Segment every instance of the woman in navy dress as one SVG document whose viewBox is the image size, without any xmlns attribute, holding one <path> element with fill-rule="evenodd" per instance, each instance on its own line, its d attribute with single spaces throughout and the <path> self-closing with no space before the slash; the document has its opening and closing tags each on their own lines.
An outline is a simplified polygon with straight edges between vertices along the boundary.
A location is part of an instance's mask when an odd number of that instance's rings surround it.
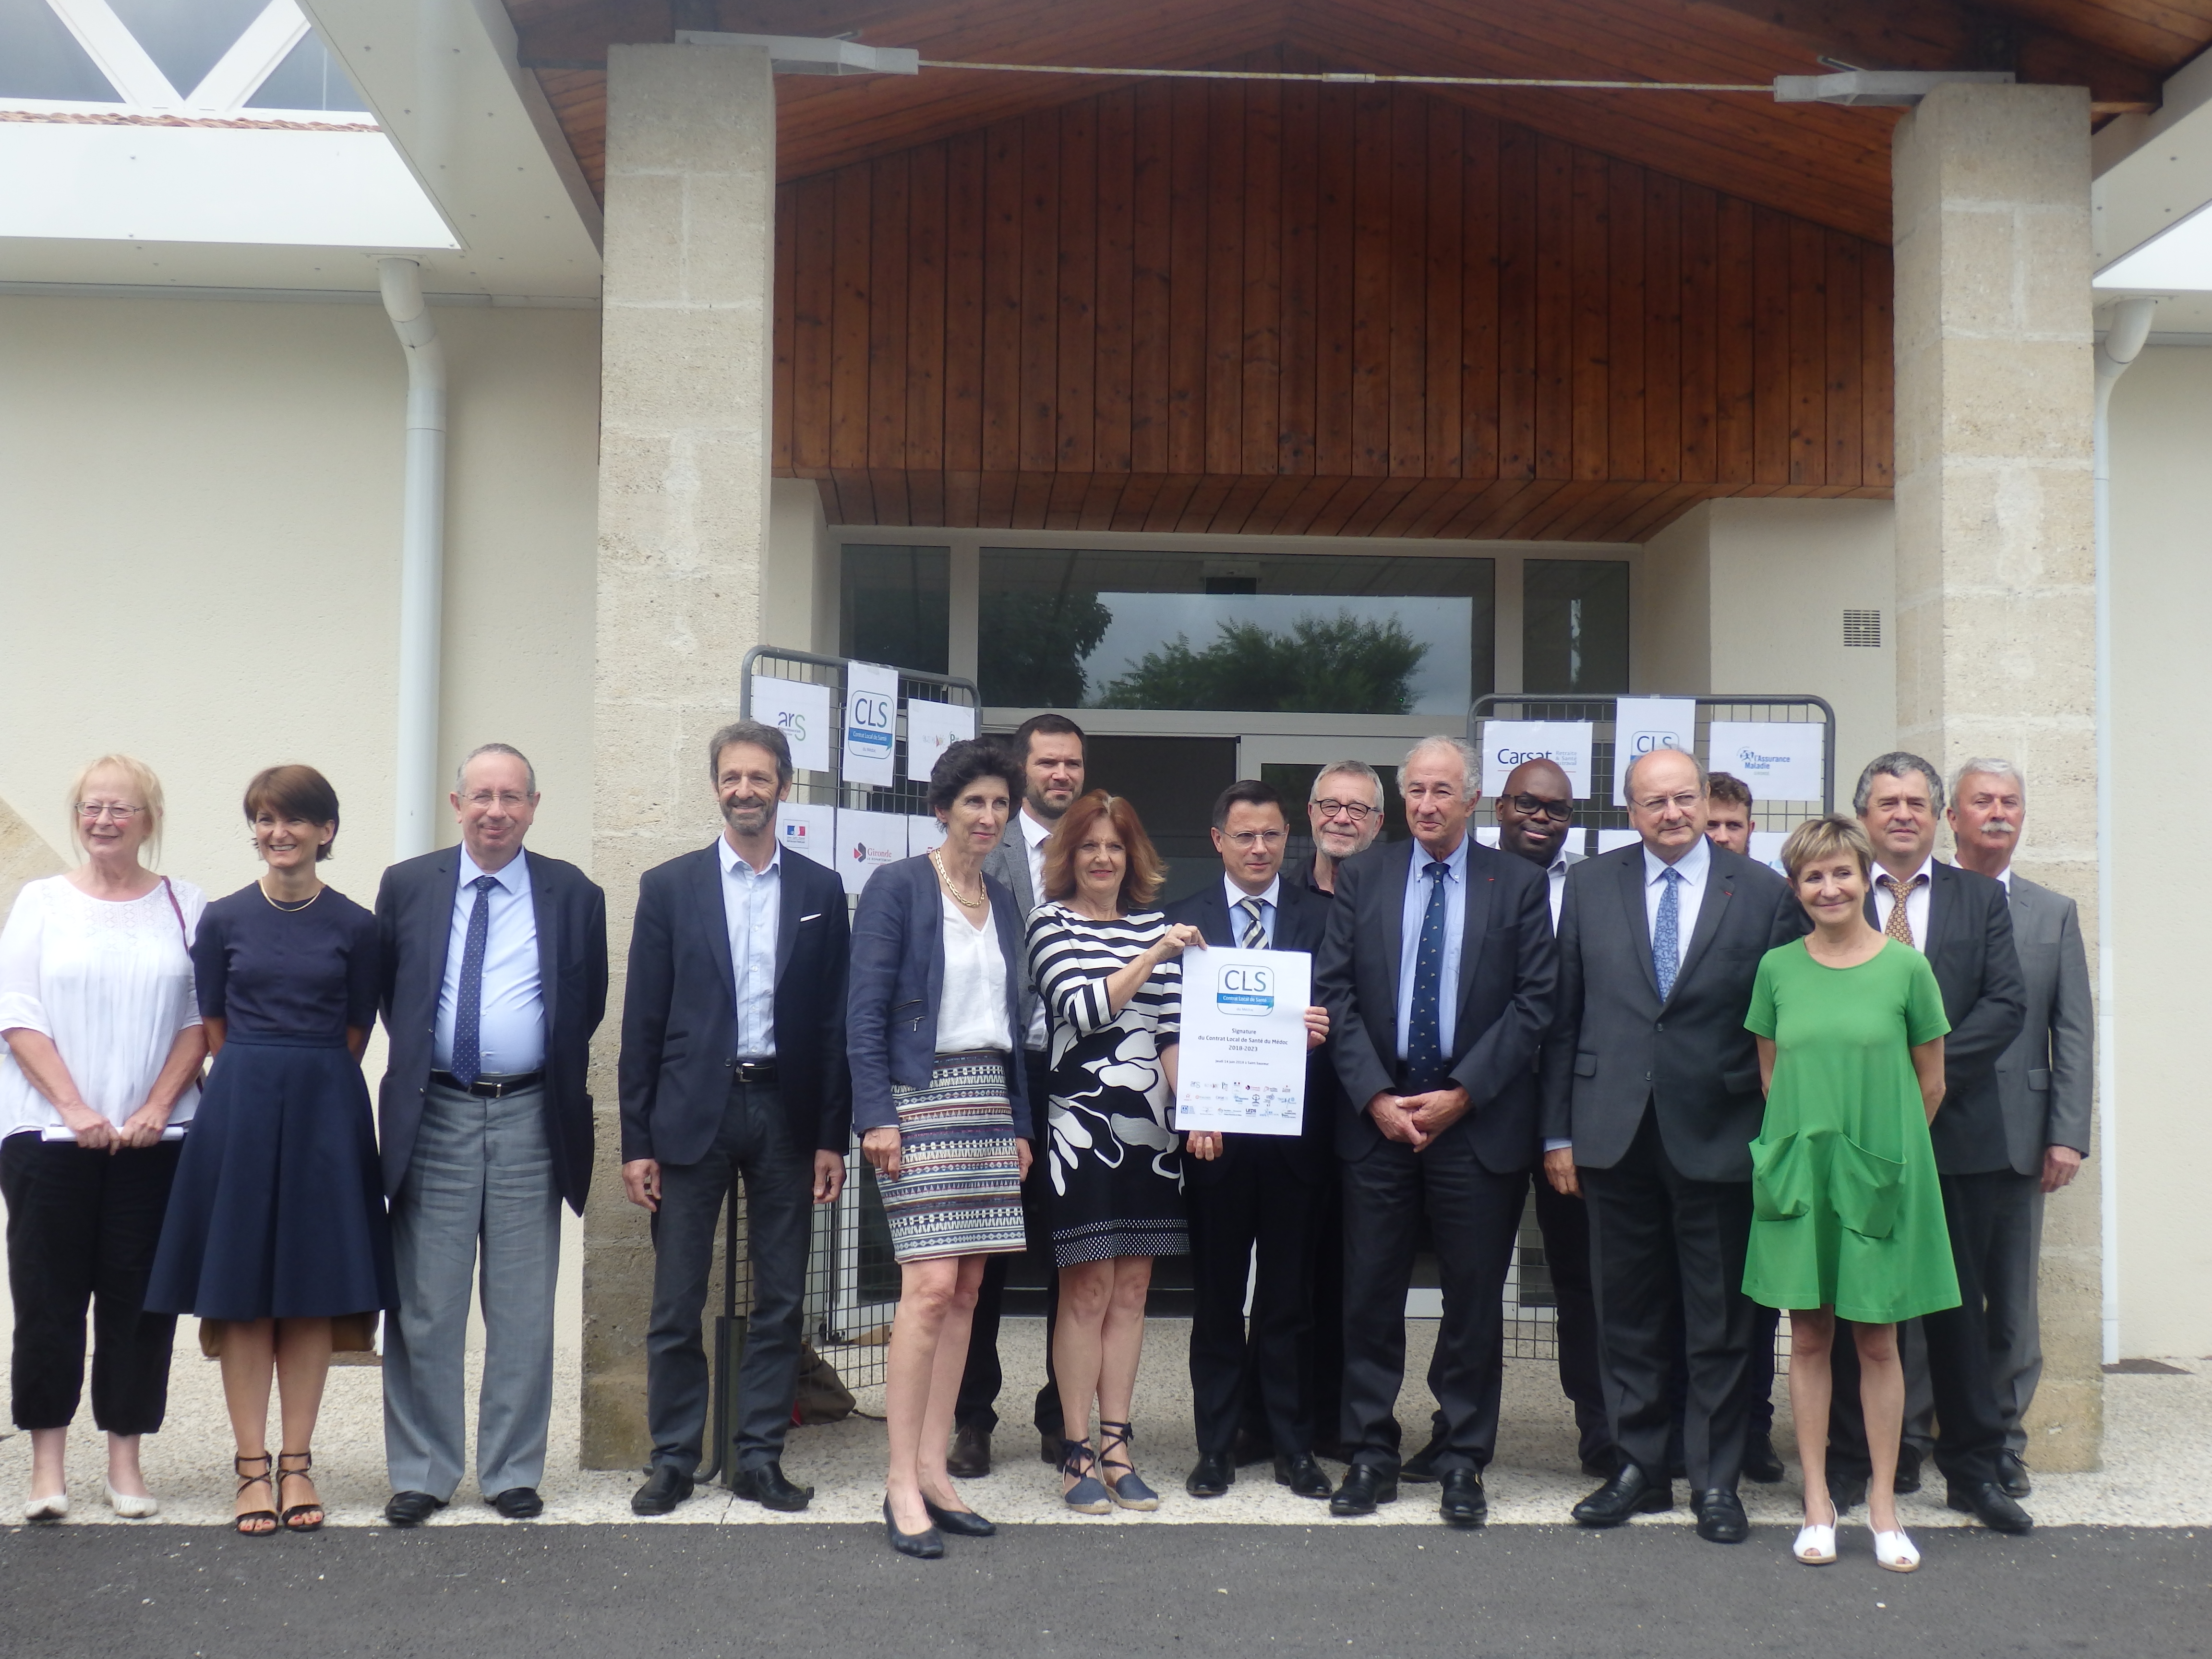
<svg viewBox="0 0 2212 1659">
<path fill-rule="evenodd" d="M 216 1060 L 180 1159 L 146 1299 L 149 1309 L 219 1322 L 223 1384 L 237 1447 L 236 1530 L 262 1536 L 283 1528 L 304 1533 L 321 1526 L 325 1514 L 310 1477 L 311 1443 L 332 1349 L 332 1319 L 394 1307 L 395 1283 L 370 1103 L 358 1063 L 375 1013 L 380 975 L 374 915 L 319 880 L 316 865 L 331 854 L 338 826 L 338 799 L 314 769 L 294 764 L 263 770 L 247 787 L 244 810 L 266 871 L 259 881 L 206 907 L 192 949 L 198 1004 Z M 265 1431 L 272 1374 L 279 1394 L 283 1436 L 273 1479 Z"/>
</svg>

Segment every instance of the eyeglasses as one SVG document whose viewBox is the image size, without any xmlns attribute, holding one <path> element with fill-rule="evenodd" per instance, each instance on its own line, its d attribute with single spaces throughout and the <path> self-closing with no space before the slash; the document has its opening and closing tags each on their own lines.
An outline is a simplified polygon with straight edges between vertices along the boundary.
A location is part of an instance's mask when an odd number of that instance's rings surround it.
<svg viewBox="0 0 2212 1659">
<path fill-rule="evenodd" d="M 1311 805 L 1325 819 L 1340 817 L 1346 818 L 1355 826 L 1364 822 L 1367 817 L 1378 814 L 1379 809 L 1360 803 L 1323 799 L 1311 802 Z"/>
<path fill-rule="evenodd" d="M 1271 850 L 1282 845 L 1286 838 L 1286 832 L 1282 830 L 1264 830 L 1266 831 L 1222 832 L 1225 840 L 1241 850 L 1249 850 L 1256 846 Z"/>
<path fill-rule="evenodd" d="M 96 822 L 109 818 L 119 823 L 126 823 L 137 816 L 149 811 L 147 807 L 106 803 L 78 802 L 76 808 L 77 814 L 87 821 Z"/>
<path fill-rule="evenodd" d="M 1648 813 L 1657 813 L 1671 808 L 1677 812 L 1686 813 L 1692 810 L 1700 798 L 1696 792 L 1686 792 L 1668 797 L 1652 797 L 1638 800 L 1633 804 L 1640 810 Z"/>
<path fill-rule="evenodd" d="M 1502 798 L 1523 817 L 1541 817 L 1554 822 L 1571 822 L 1575 813 L 1575 804 L 1571 799 L 1549 800 L 1525 793 Z"/>
<path fill-rule="evenodd" d="M 478 809 L 489 808 L 495 803 L 510 810 L 527 805 L 529 798 L 526 794 L 512 791 L 488 792 L 479 791 L 465 798 L 466 804 Z"/>
</svg>

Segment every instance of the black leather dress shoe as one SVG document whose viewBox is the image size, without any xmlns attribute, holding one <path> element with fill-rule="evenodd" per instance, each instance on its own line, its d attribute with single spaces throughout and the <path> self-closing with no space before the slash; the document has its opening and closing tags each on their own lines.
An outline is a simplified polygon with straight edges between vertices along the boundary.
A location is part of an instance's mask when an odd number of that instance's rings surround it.
<svg viewBox="0 0 2212 1659">
<path fill-rule="evenodd" d="M 1486 1522 L 1488 1510 L 1486 1495 L 1478 1472 L 1461 1468 L 1443 1474 L 1440 1509 L 1443 1520 L 1448 1524 L 1464 1527 L 1480 1527 Z"/>
<path fill-rule="evenodd" d="M 1759 1484 L 1769 1485 L 1781 1482 L 1785 1473 L 1784 1467 L 1775 1449 L 1770 1433 L 1758 1432 L 1747 1435 L 1740 1470 L 1744 1477 Z"/>
<path fill-rule="evenodd" d="M 2033 1482 L 2023 1460 L 2019 1455 L 2008 1450 L 2000 1455 L 1998 1485 L 2007 1496 L 2015 1500 L 2024 1499 L 2033 1493 Z"/>
<path fill-rule="evenodd" d="M 416 1491 L 405 1491 L 394 1493 L 385 1506 L 385 1516 L 389 1523 L 397 1527 L 412 1527 L 422 1523 L 432 1515 L 447 1506 L 447 1502 L 426 1492 Z"/>
<path fill-rule="evenodd" d="M 1696 1529 L 1699 1538 L 1717 1543 L 1734 1544 L 1744 1542 L 1747 1535 L 1747 1518 L 1736 1492 L 1717 1487 L 1692 1494 L 1692 1506 L 1697 1518 Z"/>
<path fill-rule="evenodd" d="M 676 1506 L 693 1495 L 694 1478 L 669 1463 L 654 1463 L 646 1481 L 631 1495 L 630 1505 L 634 1513 L 641 1516 L 661 1516 L 670 1513 Z"/>
<path fill-rule="evenodd" d="M 947 1458 L 947 1472 L 956 1479 L 976 1479 L 988 1476 L 992 1471 L 990 1432 L 973 1424 L 957 1429 Z"/>
<path fill-rule="evenodd" d="M 1333 1483 L 1313 1454 L 1307 1452 L 1286 1454 L 1279 1451 L 1273 1459 L 1275 1484 L 1289 1487 L 1293 1495 L 1304 1498 L 1326 1499 L 1332 1496 Z"/>
<path fill-rule="evenodd" d="M 1436 1459 L 1444 1449 L 1443 1441 L 1433 1437 L 1425 1446 L 1400 1465 L 1399 1478 L 1401 1481 L 1414 1484 L 1424 1484 L 1436 1481 L 1439 1478 L 1436 1468 Z"/>
<path fill-rule="evenodd" d="M 1923 1454 L 1917 1447 L 1908 1444 L 1900 1444 L 1893 1487 L 1895 1492 L 1900 1495 L 1914 1493 L 1923 1490 Z"/>
<path fill-rule="evenodd" d="M 1236 1467 L 1241 1468 L 1268 1462 L 1273 1455 L 1273 1448 L 1266 1439 L 1248 1431 L 1239 1431 L 1234 1445 L 1233 1461 Z"/>
<path fill-rule="evenodd" d="M 544 1506 L 539 1493 L 534 1488 L 524 1486 L 506 1489 L 486 1500 L 502 1518 L 512 1520 L 532 1519 L 542 1515 Z"/>
<path fill-rule="evenodd" d="M 1618 1473 L 1607 1484 L 1573 1507 L 1571 1516 L 1579 1525 L 1608 1528 L 1624 1523 L 1634 1514 L 1665 1512 L 1673 1507 L 1671 1485 L 1654 1484 L 1636 1462 L 1624 1459 Z"/>
<path fill-rule="evenodd" d="M 1187 1476 L 1184 1483 L 1187 1492 L 1194 1498 L 1213 1498 L 1224 1496 L 1236 1481 L 1235 1467 L 1229 1457 L 1218 1454 L 1201 1453 Z"/>
<path fill-rule="evenodd" d="M 778 1462 L 772 1462 L 734 1471 L 730 1487 L 735 1496 L 761 1504 L 764 1508 L 782 1512 L 803 1512 L 814 1495 L 813 1487 L 797 1485 L 786 1480 Z"/>
<path fill-rule="evenodd" d="M 1969 1485 L 1948 1484 L 1946 1502 L 1950 1510 L 1972 1515 L 1985 1527 L 2004 1534 L 2022 1534 L 2033 1531 L 2033 1518 L 1995 1482 L 1990 1481 Z"/>
<path fill-rule="evenodd" d="M 887 1496 L 882 1507 L 887 1540 L 896 1553 L 918 1559 L 940 1559 L 945 1553 L 941 1533 L 933 1525 L 918 1533 L 908 1534 L 901 1531 L 893 1516 L 889 1499 Z"/>
<path fill-rule="evenodd" d="M 1841 1475 L 1831 1473 L 1827 1480 L 1831 1498 L 1835 1510 L 1838 1515 L 1850 1511 L 1865 1500 L 1868 1486 L 1866 1478 L 1852 1475 Z"/>
<path fill-rule="evenodd" d="M 1399 1495 L 1397 1477 L 1374 1463 L 1354 1463 L 1349 1468 L 1346 1479 L 1330 1499 L 1330 1515 L 1341 1517 L 1373 1514 L 1379 1504 L 1396 1501 Z"/>
</svg>

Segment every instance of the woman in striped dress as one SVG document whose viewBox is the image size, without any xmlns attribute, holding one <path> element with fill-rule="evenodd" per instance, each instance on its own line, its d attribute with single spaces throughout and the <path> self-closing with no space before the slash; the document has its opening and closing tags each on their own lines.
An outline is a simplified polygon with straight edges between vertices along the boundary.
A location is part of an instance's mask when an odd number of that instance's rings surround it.
<svg viewBox="0 0 2212 1659">
<path fill-rule="evenodd" d="M 1056 826 L 1044 857 L 1044 902 L 1030 916 L 1029 942 L 1034 981 L 1050 1015 L 1052 1066 L 1048 1155 L 1054 1252 L 1060 1279 L 1054 1357 L 1066 1425 L 1087 1429 L 1096 1401 L 1101 1440 L 1095 1451 L 1085 1437 L 1062 1439 L 1063 1502 L 1083 1513 L 1158 1509 L 1158 1497 L 1133 1471 L 1130 1418 L 1153 1256 L 1188 1254 L 1188 1232 L 1172 1111 L 1182 949 L 1202 942 L 1198 927 L 1171 924 L 1151 905 L 1165 871 L 1129 803 L 1096 790 L 1076 801 Z"/>
</svg>

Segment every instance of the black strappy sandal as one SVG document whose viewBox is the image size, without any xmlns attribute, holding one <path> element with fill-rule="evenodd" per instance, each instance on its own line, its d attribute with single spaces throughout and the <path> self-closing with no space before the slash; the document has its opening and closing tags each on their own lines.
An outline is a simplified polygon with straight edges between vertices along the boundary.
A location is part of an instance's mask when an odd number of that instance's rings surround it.
<svg viewBox="0 0 2212 1659">
<path fill-rule="evenodd" d="M 1098 1477 L 1098 1467 L 1088 1442 L 1062 1438 L 1060 1473 L 1073 1479 L 1074 1484 L 1063 1492 L 1063 1504 L 1069 1509 L 1083 1514 L 1104 1514 L 1109 1510 L 1109 1496 L 1103 1481 Z"/>
<path fill-rule="evenodd" d="M 1101 1419 L 1099 1424 L 1101 1439 L 1097 1464 L 1100 1479 L 1113 1503 L 1123 1509 L 1143 1511 L 1157 1510 L 1160 1505 L 1160 1497 L 1135 1474 L 1133 1462 L 1127 1456 L 1115 1461 L 1111 1454 L 1117 1446 L 1127 1451 L 1133 1450 L 1133 1426 L 1128 1423 L 1111 1423 Z M 1116 1463 L 1127 1473 L 1115 1478 L 1109 1472 Z"/>
<path fill-rule="evenodd" d="M 237 1492 L 242 1495 L 248 1487 L 256 1483 L 269 1484 L 274 1495 L 270 1470 L 272 1458 L 265 1452 L 254 1456 L 234 1455 L 234 1470 L 240 1479 Z M 277 1529 L 281 1520 L 276 1510 L 271 1508 L 244 1511 L 235 1514 L 233 1520 L 234 1531 L 243 1536 L 271 1536 Z M 258 1460 L 265 1466 L 260 1473 L 249 1475 L 244 1465 Z M 246 1523 L 265 1522 L 266 1526 Z"/>
<path fill-rule="evenodd" d="M 281 1512 L 281 1523 L 285 1530 L 297 1534 L 313 1533 L 324 1526 L 325 1510 L 319 1501 L 285 1507 Z M 283 1480 L 291 1478 L 308 1478 L 313 1467 L 312 1451 L 279 1453 L 277 1478 L 280 1487 Z M 305 1459 L 301 1467 L 295 1468 L 283 1468 L 284 1459 Z M 313 1519 L 302 1520 L 299 1518 L 310 1515 Z"/>
</svg>

